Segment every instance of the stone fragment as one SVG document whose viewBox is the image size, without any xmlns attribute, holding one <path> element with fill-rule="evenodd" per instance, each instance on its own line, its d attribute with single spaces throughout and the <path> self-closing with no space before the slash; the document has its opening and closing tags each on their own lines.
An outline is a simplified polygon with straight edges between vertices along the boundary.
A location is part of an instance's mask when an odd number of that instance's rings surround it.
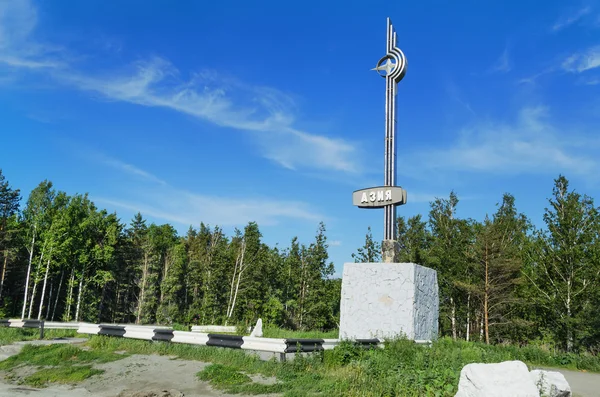
<svg viewBox="0 0 600 397">
<path fill-rule="evenodd" d="M 252 337 L 261 337 L 263 336 L 262 325 L 262 320 L 263 319 L 259 318 L 255 326 L 250 335 Z"/>
<path fill-rule="evenodd" d="M 543 397 L 571 397 L 572 394 L 570 386 L 562 373 L 556 371 L 536 370 L 532 370 L 530 373 L 531 378 Z"/>
</svg>

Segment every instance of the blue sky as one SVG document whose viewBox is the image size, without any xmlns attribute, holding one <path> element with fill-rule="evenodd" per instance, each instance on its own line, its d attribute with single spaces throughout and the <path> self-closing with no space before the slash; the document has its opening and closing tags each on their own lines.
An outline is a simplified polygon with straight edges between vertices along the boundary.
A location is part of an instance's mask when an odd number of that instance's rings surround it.
<svg viewBox="0 0 600 397">
<path fill-rule="evenodd" d="M 514 194 L 518 208 L 539 224 L 555 178 L 562 172 L 577 191 L 599 197 L 600 51 L 600 4 L 596 1 L 540 1 L 371 2 L 119 1 L 86 1 L 0 0 L 0 167 L 13 186 L 28 192 L 46 177 L 69 194 L 88 192 L 97 205 L 117 212 L 126 223 L 139 210 L 151 221 L 172 223 L 181 233 L 201 222 L 222 226 L 228 233 L 254 219 L 259 223 L 266 242 L 286 247 L 294 235 L 309 244 L 321 219 L 327 224 L 330 253 L 338 271 L 362 243 L 369 224 L 378 239 L 382 236 L 383 211 L 353 208 L 351 191 L 383 184 L 384 80 L 371 70 L 385 51 L 386 18 L 390 16 L 398 33 L 398 44 L 408 58 L 408 71 L 398 90 L 398 183 L 408 191 L 408 204 L 399 208 L 399 215 L 427 214 L 433 197 L 446 197 L 453 188 L 460 198 L 458 215 L 480 219 L 492 212 L 505 191 Z"/>
</svg>

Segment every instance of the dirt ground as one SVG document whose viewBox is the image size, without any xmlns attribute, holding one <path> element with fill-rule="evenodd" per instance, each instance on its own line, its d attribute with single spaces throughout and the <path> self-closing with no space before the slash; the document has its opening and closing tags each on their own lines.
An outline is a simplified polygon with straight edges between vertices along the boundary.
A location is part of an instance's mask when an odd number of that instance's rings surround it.
<svg viewBox="0 0 600 397">
<path fill-rule="evenodd" d="M 0 396 L 5 397 L 29 396 L 50 397 L 85 397 L 89 396 L 102 397 L 203 397 L 231 396 L 211 389 L 208 383 L 197 380 L 196 373 L 202 370 L 208 364 L 195 361 L 189 361 L 174 359 L 166 356 L 150 355 L 133 355 L 120 360 L 108 363 L 94 365 L 95 368 L 106 370 L 103 374 L 94 376 L 80 383 L 76 386 L 52 386 L 40 389 L 20 385 L 10 384 L 4 380 L 0 385 Z"/>
<path fill-rule="evenodd" d="M 93 366 L 106 372 L 93 376 L 75 386 L 54 385 L 49 387 L 40 389 L 13 383 L 0 377 L 0 397 L 17 397 L 21 396 L 50 397 L 86 397 L 90 396 L 99 397 L 221 397 L 234 396 L 213 390 L 207 382 L 203 382 L 197 379 L 196 374 L 209 364 L 196 361 L 180 360 L 173 357 L 154 355 L 132 355 L 123 359 L 108 363 L 97 364 Z M 19 342 L 14 344 L 0 347 L 0 360 L 4 359 L 19 352 L 24 344 L 33 342 Z M 64 340 L 63 343 L 78 343 L 78 340 Z M 268 382 L 273 381 L 268 379 L 254 379 L 259 382 Z M 51 341 L 36 341 L 35 344 L 45 344 Z"/>
<path fill-rule="evenodd" d="M 235 397 L 212 389 L 208 383 L 197 379 L 196 374 L 209 364 L 196 361 L 180 360 L 173 357 L 153 355 L 133 355 L 120 360 L 108 363 L 94 365 L 94 367 L 106 371 L 82 382 L 75 386 L 63 386 L 55 385 L 41 389 L 15 384 L 0 377 L 0 397 L 17 397 L 21 396 L 44 397 L 199 397 Z M 600 374 L 545 368 L 563 373 L 571 386 L 574 397 L 596 397 L 600 388 Z M 19 352 L 24 344 L 31 343 L 39 344 L 56 343 L 80 343 L 86 339 L 80 341 L 70 337 L 70 340 L 20 342 L 10 345 L 0 347 L 0 361 Z M 257 382 L 271 383 L 275 379 L 265 379 L 253 378 Z"/>
</svg>

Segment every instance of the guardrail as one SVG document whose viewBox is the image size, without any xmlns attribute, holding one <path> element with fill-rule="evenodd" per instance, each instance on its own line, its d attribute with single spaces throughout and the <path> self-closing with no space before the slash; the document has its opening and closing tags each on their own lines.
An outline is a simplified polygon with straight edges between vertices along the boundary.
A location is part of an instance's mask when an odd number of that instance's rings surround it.
<svg viewBox="0 0 600 397">
<path fill-rule="evenodd" d="M 257 351 L 279 353 L 281 360 L 285 360 L 285 355 L 289 353 L 312 352 L 329 350 L 340 344 L 341 340 L 335 339 L 268 338 L 233 335 L 180 331 L 176 331 L 166 327 L 154 327 L 130 325 L 94 324 L 81 323 L 77 333 L 112 336 L 153 341 L 168 341 L 174 343 L 180 343 Z M 378 339 L 361 339 L 354 342 L 366 347 L 381 347 L 382 341 Z"/>
<path fill-rule="evenodd" d="M 5 319 L 0 321 L 0 326 L 19 328 L 40 328 L 40 339 L 44 337 L 44 329 L 76 329 L 78 334 L 101 335 L 155 341 L 161 341 L 247 350 L 265 352 L 276 353 L 280 354 L 280 360 L 285 361 L 287 353 L 296 353 L 313 352 L 333 349 L 342 342 L 338 339 L 313 339 L 291 338 L 270 338 L 212 333 L 204 333 L 196 331 L 177 331 L 167 326 L 116 324 L 108 324 L 74 323 L 46 322 L 37 320 Z M 365 347 L 383 347 L 381 339 L 360 339 L 353 342 Z"/>
</svg>

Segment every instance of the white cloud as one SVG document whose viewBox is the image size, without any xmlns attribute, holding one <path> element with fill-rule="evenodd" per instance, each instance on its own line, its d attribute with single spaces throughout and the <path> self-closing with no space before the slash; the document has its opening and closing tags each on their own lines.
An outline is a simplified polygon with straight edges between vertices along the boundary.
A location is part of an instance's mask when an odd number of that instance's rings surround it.
<svg viewBox="0 0 600 397">
<path fill-rule="evenodd" d="M 150 189 L 141 189 L 138 195 L 144 198 L 131 201 L 101 197 L 94 197 L 95 202 L 136 212 L 140 212 L 145 215 L 186 226 L 199 224 L 201 221 L 208 224 L 224 226 L 238 226 L 246 224 L 251 221 L 256 221 L 259 225 L 270 226 L 275 225 L 284 219 L 292 219 L 315 222 L 325 219 L 306 203 L 295 201 L 276 200 L 258 197 L 227 197 L 198 194 L 165 185 L 161 187 L 154 187 Z"/>
<path fill-rule="evenodd" d="M 56 68 L 64 65 L 60 60 L 58 56 L 62 49 L 33 41 L 30 39 L 37 24 L 37 13 L 35 8 L 29 0 L 4 0 L 0 2 L 0 64 L 13 68 L 33 69 Z"/>
<path fill-rule="evenodd" d="M 307 203 L 299 201 L 278 200 L 266 197 L 243 197 L 223 196 L 211 194 L 201 194 L 174 187 L 151 173 L 131 164 L 93 152 L 90 156 L 105 165 L 116 169 L 122 173 L 150 183 L 128 185 L 130 189 L 134 190 L 136 199 L 132 200 L 116 199 L 100 196 L 94 197 L 94 201 L 101 204 L 141 213 L 145 215 L 186 226 L 198 224 L 202 221 L 208 224 L 224 226 L 239 226 L 244 225 L 251 221 L 255 221 L 261 225 L 269 226 L 278 224 L 282 219 L 292 219 L 316 222 L 322 221 L 326 218 Z"/>
<path fill-rule="evenodd" d="M 492 66 L 491 71 L 494 72 L 499 72 L 506 73 L 512 70 L 512 67 L 509 53 L 508 48 L 505 48 L 505 49 L 494 65 Z"/>
<path fill-rule="evenodd" d="M 331 241 L 327 244 L 331 247 L 337 246 L 341 246 L 342 244 L 343 243 L 339 240 L 333 240 Z"/>
<path fill-rule="evenodd" d="M 600 46 L 594 46 L 585 51 L 585 52 L 574 54 L 565 59 L 561 65 L 564 70 L 568 72 L 575 73 L 580 73 L 600 67 Z"/>
<path fill-rule="evenodd" d="M 495 174 L 538 174 L 562 172 L 587 176 L 592 176 L 598 173 L 599 165 L 593 152 L 586 153 L 590 142 L 586 137 L 578 136 L 572 131 L 568 134 L 562 134 L 549 122 L 548 111 L 543 107 L 531 107 L 522 109 L 515 123 L 481 122 L 460 131 L 457 140 L 446 148 L 431 148 L 415 152 L 407 162 L 413 165 L 409 173 L 421 173 L 428 171 L 437 174 L 450 171 L 465 171 Z"/>
<path fill-rule="evenodd" d="M 591 8 L 588 6 L 582 8 L 571 14 L 560 17 L 555 23 L 552 27 L 552 31 L 559 31 L 568 27 L 572 25 L 577 22 L 590 13 Z"/>
<path fill-rule="evenodd" d="M 95 92 L 110 100 L 126 102 L 143 106 L 167 108 L 220 126 L 250 132 L 260 148 L 263 156 L 289 169 L 301 168 L 356 173 L 358 169 L 352 160 L 356 155 L 357 149 L 355 145 L 345 140 L 302 131 L 294 126 L 294 102 L 289 95 L 272 88 L 245 84 L 208 72 L 198 73 L 187 79 L 181 77 L 181 72 L 167 60 L 157 57 L 135 63 L 132 70 L 93 75 L 74 68 L 64 57 L 64 53 L 52 47 L 40 44 L 32 38 L 37 22 L 36 10 L 28 0 L 8 0 L 0 3 L 0 66 L 40 72 L 46 71 L 58 82 L 81 90 Z"/>
<path fill-rule="evenodd" d="M 143 170 L 135 166 L 121 161 L 116 159 L 104 156 L 99 156 L 101 160 L 104 164 L 112 167 L 121 171 L 140 178 L 163 185 L 168 184 L 163 180 L 150 173 Z"/>
</svg>

